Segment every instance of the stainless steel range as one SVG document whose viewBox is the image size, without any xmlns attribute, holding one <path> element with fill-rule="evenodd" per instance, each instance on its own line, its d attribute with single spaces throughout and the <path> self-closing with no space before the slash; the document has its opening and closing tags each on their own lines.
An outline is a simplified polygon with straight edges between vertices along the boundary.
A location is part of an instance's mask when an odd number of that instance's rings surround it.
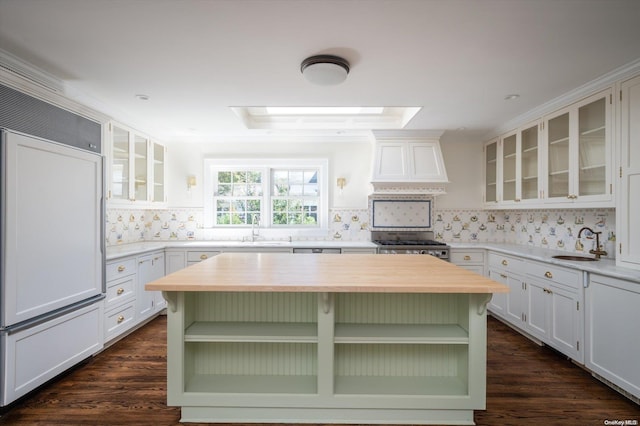
<svg viewBox="0 0 640 426">
<path fill-rule="evenodd" d="M 418 254 L 431 255 L 447 261 L 449 261 L 449 255 L 450 247 L 445 243 L 435 241 L 433 232 L 429 231 L 372 231 L 372 240 L 378 247 L 378 254 Z"/>
</svg>

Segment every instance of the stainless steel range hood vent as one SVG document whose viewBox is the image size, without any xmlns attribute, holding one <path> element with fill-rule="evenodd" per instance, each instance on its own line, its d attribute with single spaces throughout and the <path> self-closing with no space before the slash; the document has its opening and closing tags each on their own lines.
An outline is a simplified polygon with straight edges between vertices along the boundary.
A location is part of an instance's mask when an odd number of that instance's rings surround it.
<svg viewBox="0 0 640 426">
<path fill-rule="evenodd" d="M 373 131 L 375 139 L 374 158 L 372 183 L 375 193 L 402 194 L 425 194 L 438 195 L 445 194 L 445 184 L 449 183 L 439 141 L 443 131 L 413 130 L 405 130 L 403 131 Z"/>
</svg>

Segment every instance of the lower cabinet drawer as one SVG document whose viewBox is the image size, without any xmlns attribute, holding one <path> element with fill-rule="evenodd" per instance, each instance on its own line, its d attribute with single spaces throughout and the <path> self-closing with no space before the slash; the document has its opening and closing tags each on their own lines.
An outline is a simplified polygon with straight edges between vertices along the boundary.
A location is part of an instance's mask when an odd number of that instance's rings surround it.
<svg viewBox="0 0 640 426">
<path fill-rule="evenodd" d="M 507 270 L 511 272 L 518 273 L 524 273 L 525 263 L 522 259 L 509 256 L 498 253 L 489 253 L 489 269 L 498 269 Z"/>
<path fill-rule="evenodd" d="M 527 264 L 527 275 L 538 279 L 564 285 L 578 290 L 582 284 L 582 276 L 581 272 L 577 270 L 549 264 L 536 262 L 533 261 Z"/>
<path fill-rule="evenodd" d="M 190 251 L 188 252 L 187 253 L 187 262 L 199 262 L 205 260 L 209 258 L 217 255 L 221 253 L 220 251 Z"/>
<path fill-rule="evenodd" d="M 459 265 L 470 264 L 484 264 L 484 252 L 480 251 L 455 251 L 451 251 L 450 255 L 452 263 Z"/>
<path fill-rule="evenodd" d="M 131 258 L 132 259 L 127 259 L 110 262 L 106 263 L 106 281 L 108 282 L 118 278 L 130 275 L 135 274 L 136 268 L 135 259 Z"/>
<path fill-rule="evenodd" d="M 134 296 L 135 288 L 135 276 L 129 276 L 108 284 L 105 302 L 105 310 L 109 310 L 124 301 Z"/>
<path fill-rule="evenodd" d="M 120 307 L 106 313 L 105 318 L 105 341 L 107 341 L 128 329 L 134 320 L 135 316 L 135 300 Z"/>
</svg>

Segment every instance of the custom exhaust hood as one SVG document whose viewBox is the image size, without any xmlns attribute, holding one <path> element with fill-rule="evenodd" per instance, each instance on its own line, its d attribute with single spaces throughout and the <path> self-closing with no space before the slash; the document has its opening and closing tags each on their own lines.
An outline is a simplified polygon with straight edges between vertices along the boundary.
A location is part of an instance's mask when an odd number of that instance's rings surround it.
<svg viewBox="0 0 640 426">
<path fill-rule="evenodd" d="M 395 194 L 420 194 L 441 195 L 446 193 L 445 186 L 448 180 L 439 140 L 444 131 L 414 130 L 398 130 L 394 131 L 372 131 L 375 139 L 373 174 L 371 183 L 374 189 L 374 193 Z"/>
</svg>

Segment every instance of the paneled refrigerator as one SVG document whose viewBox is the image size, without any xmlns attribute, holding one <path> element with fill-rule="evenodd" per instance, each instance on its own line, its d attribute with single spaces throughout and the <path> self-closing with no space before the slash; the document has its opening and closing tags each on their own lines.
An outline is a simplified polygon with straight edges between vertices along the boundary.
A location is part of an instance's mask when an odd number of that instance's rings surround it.
<svg viewBox="0 0 640 426">
<path fill-rule="evenodd" d="M 0 295 L 0 406 L 5 406 L 100 350 L 102 346 L 103 320 L 104 243 L 103 238 L 103 157 L 97 152 L 14 130 L 22 124 L 12 123 L 6 112 L 0 110 L 0 167 L 2 182 L 0 189 L 1 284 Z M 62 140 L 71 127 L 58 122 L 61 132 L 45 130 L 43 134 Z M 25 129 L 34 124 L 31 120 Z M 71 120 L 81 119 L 74 115 Z M 69 135 L 70 140 L 79 139 Z"/>
</svg>

